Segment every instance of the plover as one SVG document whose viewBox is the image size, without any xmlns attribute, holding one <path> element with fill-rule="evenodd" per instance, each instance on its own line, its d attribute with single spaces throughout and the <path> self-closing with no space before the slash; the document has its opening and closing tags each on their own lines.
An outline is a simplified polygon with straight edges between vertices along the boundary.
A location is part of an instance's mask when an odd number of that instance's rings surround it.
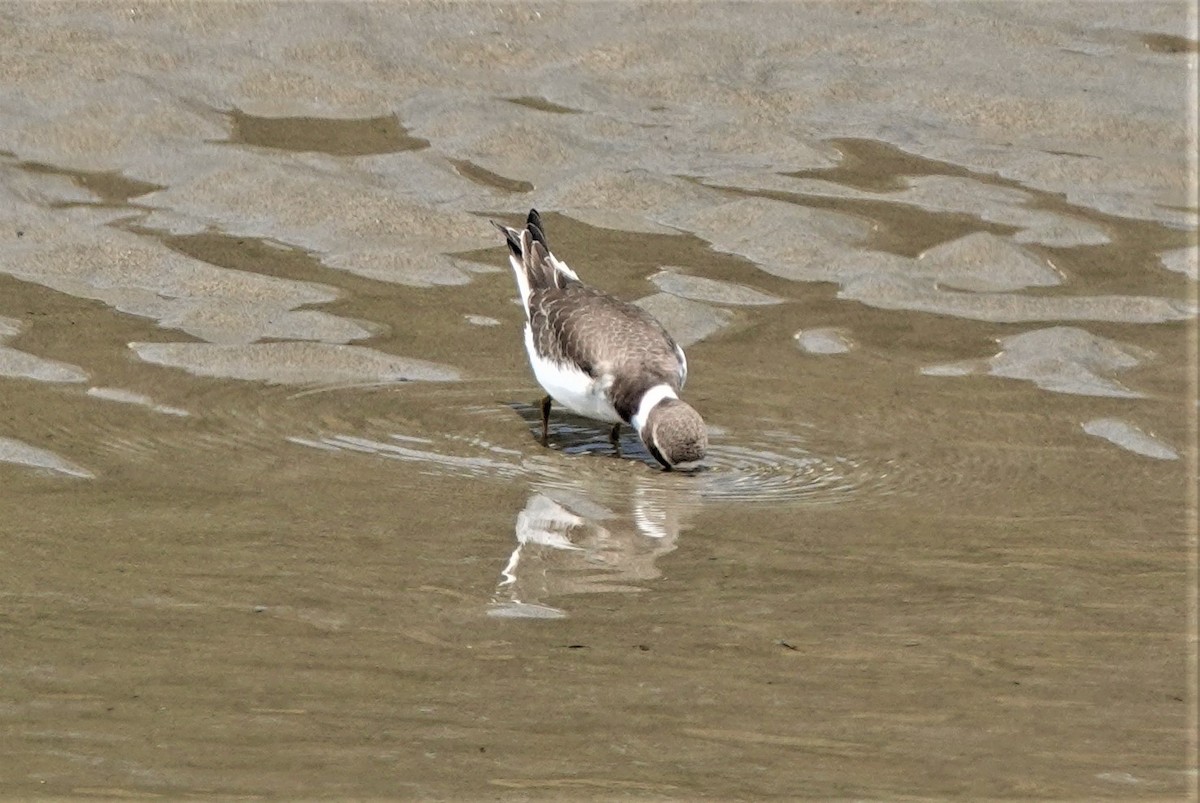
<svg viewBox="0 0 1200 803">
<path fill-rule="evenodd" d="M 656 319 L 643 309 L 582 283 L 576 273 L 550 251 L 538 211 L 531 209 L 524 229 L 518 230 L 494 223 L 504 233 L 526 317 L 524 337 L 530 363 L 538 382 L 548 395 L 541 401 L 542 443 L 547 443 L 549 418 L 552 400 L 580 416 L 613 424 L 609 438 L 619 455 L 619 430 L 622 422 L 632 426 L 655 459 L 668 470 L 703 458 L 707 447 L 707 430 L 700 415 L 678 396 L 686 380 L 688 368 L 685 354 Z"/>
</svg>

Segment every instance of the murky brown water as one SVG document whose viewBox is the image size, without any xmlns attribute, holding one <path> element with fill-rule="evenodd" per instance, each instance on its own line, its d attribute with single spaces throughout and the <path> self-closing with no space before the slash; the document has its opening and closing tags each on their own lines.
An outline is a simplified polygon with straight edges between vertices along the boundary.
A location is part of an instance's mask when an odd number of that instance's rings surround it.
<svg viewBox="0 0 1200 803">
<path fill-rule="evenodd" d="M 543 206 L 552 245 L 589 282 L 649 306 L 690 338 L 688 399 L 712 426 L 709 468 L 694 477 L 659 472 L 630 431 L 616 460 L 603 426 L 556 414 L 549 450 L 538 445 L 536 399 L 503 250 L 471 239 L 560 190 L 488 155 L 448 150 L 437 168 L 505 201 L 472 201 L 441 229 L 438 214 L 459 201 L 421 202 L 419 247 L 448 260 L 432 268 L 338 259 L 342 220 L 369 243 L 393 192 L 360 161 L 439 150 L 438 133 L 393 115 L 254 115 L 229 104 L 224 137 L 196 130 L 207 160 L 293 159 L 263 179 L 264 223 L 233 208 L 198 228 L 154 171 L 88 167 L 13 148 L 0 161 L 0 176 L 21 204 L 0 230 L 0 488 L 0 795 L 460 798 L 1181 798 L 1195 794 L 1196 283 L 1163 255 L 1195 249 L 1196 228 L 1131 214 L 877 139 L 834 135 L 812 140 L 832 161 L 766 173 L 666 175 L 679 199 L 704 196 L 624 232 Z M 588 104 L 511 89 L 494 95 L 511 113 L 570 121 L 594 116 Z M 287 218 L 286 179 L 316 165 L 331 194 Z M 1147 33 L 1145 49 L 1194 61 L 1194 40 Z M 806 353 L 797 333 L 828 330 L 843 353 Z M 648 279 L 666 265 L 682 273 L 663 294 Z M 834 261 L 806 264 L 807 248 Z"/>
</svg>

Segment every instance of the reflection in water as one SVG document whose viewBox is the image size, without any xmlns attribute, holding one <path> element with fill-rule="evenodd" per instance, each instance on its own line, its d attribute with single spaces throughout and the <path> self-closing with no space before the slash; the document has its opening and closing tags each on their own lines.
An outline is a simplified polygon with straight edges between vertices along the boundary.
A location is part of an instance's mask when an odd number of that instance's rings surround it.
<svg viewBox="0 0 1200 803">
<path fill-rule="evenodd" d="M 596 492 L 586 492 L 582 485 L 569 489 L 544 485 L 535 487 L 515 521 L 516 545 L 504 566 L 489 615 L 518 618 L 562 618 L 567 612 L 542 601 L 569 594 L 641 591 L 641 583 L 661 576 L 655 561 L 675 549 L 685 509 L 697 501 L 690 495 L 650 488 L 640 479 L 620 512 L 598 501 Z"/>
<path fill-rule="evenodd" d="M 762 504 L 820 506 L 849 503 L 863 504 L 896 492 L 896 467 L 891 460 L 839 454 L 844 448 L 820 448 L 819 432 L 804 426 L 805 435 L 778 430 L 749 433 L 713 431 L 704 469 L 694 473 L 661 471 L 631 430 L 622 431 L 621 459 L 612 456 L 606 428 L 568 415 L 551 416 L 550 448 L 531 444 L 540 434 L 540 414 L 530 405 L 442 405 L 441 422 L 447 431 L 433 438 L 397 433 L 398 421 L 378 417 L 367 421 L 342 420 L 332 410 L 321 420 L 341 431 L 284 435 L 293 444 L 329 452 L 352 453 L 420 465 L 426 473 L 521 483 L 528 491 L 514 519 L 515 544 L 506 559 L 496 558 L 501 575 L 487 611 L 494 618 L 560 618 L 567 615 L 560 600 L 568 595 L 646 590 L 646 583 L 660 576 L 657 559 L 676 548 L 678 538 L 691 516 L 707 504 Z M 511 431 L 511 412 L 519 414 L 530 429 L 531 443 L 502 445 L 489 441 L 479 419 L 496 419 Z M 273 404 L 274 423 L 294 432 L 299 421 L 287 421 Z M 412 387 L 406 393 L 434 392 L 433 388 Z M 440 398 L 461 391 L 437 389 Z"/>
</svg>

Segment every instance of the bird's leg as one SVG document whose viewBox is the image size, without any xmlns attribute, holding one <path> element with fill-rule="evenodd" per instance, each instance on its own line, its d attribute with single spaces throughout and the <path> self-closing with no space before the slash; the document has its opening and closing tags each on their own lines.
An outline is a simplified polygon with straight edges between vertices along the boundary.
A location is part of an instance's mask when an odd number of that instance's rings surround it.
<svg viewBox="0 0 1200 803">
<path fill-rule="evenodd" d="M 612 428 L 609 435 L 609 439 L 614 449 L 616 457 L 620 457 L 621 453 L 619 437 L 620 423 L 615 423 Z"/>
<path fill-rule="evenodd" d="M 551 408 L 551 397 L 548 395 L 541 400 L 542 431 L 541 442 L 543 446 L 548 445 L 548 428 L 549 416 Z"/>
</svg>

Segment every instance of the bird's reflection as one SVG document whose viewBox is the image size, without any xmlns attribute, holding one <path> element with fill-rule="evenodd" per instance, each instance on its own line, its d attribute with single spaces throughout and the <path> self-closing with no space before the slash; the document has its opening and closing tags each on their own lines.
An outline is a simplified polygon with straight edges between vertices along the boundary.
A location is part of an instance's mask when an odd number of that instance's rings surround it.
<svg viewBox="0 0 1200 803">
<path fill-rule="evenodd" d="M 641 479 L 617 499 L 600 499 L 601 494 L 578 487 L 534 486 L 515 523 L 516 545 L 504 567 L 489 614 L 497 617 L 562 618 L 567 611 L 546 602 L 570 595 L 603 592 L 633 592 L 643 590 L 643 584 L 661 576 L 655 561 L 674 550 L 685 516 L 686 500 L 678 491 L 652 487 Z"/>
</svg>

